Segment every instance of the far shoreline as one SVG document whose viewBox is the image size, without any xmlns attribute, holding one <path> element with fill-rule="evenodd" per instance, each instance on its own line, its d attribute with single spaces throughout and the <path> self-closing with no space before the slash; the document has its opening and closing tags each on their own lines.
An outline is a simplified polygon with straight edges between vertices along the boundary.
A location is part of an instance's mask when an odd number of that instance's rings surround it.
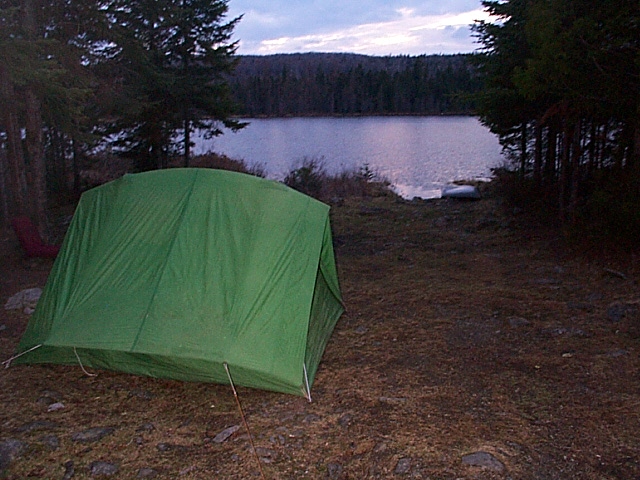
<svg viewBox="0 0 640 480">
<path fill-rule="evenodd" d="M 356 114 L 297 114 L 271 115 L 234 115 L 230 118 L 237 119 L 285 119 L 308 118 L 326 118 L 330 119 L 345 118 L 366 118 L 389 117 L 472 117 L 479 118 L 478 114 L 474 112 L 470 113 L 460 112 L 448 112 L 446 113 L 380 113 L 374 114 L 370 113 Z"/>
</svg>

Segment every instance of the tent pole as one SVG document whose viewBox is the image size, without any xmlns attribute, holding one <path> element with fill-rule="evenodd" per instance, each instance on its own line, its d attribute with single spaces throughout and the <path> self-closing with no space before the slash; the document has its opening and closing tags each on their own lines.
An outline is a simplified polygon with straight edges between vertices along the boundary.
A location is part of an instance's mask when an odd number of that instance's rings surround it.
<svg viewBox="0 0 640 480">
<path fill-rule="evenodd" d="M 306 391 L 304 391 L 304 393 L 309 403 L 313 402 L 312 401 L 308 376 L 306 365 L 303 361 L 303 368 L 304 376 Z"/>
<path fill-rule="evenodd" d="M 1 364 L 5 366 L 5 369 L 9 368 L 12 361 L 42 346 L 42 344 L 39 344 L 25 351 L 13 356 L 10 358 L 2 362 L 3 363 Z"/>
<path fill-rule="evenodd" d="M 263 471 L 262 464 L 256 450 L 253 439 L 252 435 L 247 422 L 234 384 L 229 370 L 228 364 L 224 361 L 223 365 L 227 374 L 233 393 L 235 399 L 245 428 L 248 434 L 250 444 L 254 455 L 257 461 L 262 480 L 265 480 L 266 478 Z"/>
</svg>

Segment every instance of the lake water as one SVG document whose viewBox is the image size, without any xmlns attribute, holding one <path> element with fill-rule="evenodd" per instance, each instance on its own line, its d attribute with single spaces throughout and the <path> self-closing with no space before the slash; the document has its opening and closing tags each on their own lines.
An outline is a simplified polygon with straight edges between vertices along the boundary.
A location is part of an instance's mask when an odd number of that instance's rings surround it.
<svg viewBox="0 0 640 480">
<path fill-rule="evenodd" d="M 502 163 L 501 148 L 496 137 L 474 117 L 446 116 L 442 117 L 392 117 L 248 119 L 250 125 L 236 133 L 229 132 L 210 140 L 196 139 L 194 154 L 212 151 L 245 161 L 249 165 L 261 164 L 267 172 L 268 177 L 281 180 L 291 170 L 300 166 L 303 159 L 321 159 L 326 170 L 331 174 L 346 170 L 358 170 L 364 166 L 390 181 L 398 193 L 407 198 L 419 197 L 426 198 L 439 197 L 443 187 L 457 180 L 482 179 L 490 176 L 490 169 Z"/>
</svg>

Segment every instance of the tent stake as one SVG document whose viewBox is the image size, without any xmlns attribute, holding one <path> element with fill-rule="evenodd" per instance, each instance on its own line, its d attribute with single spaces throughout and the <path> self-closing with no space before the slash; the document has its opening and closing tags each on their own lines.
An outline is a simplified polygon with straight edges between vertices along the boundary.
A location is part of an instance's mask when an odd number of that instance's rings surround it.
<svg viewBox="0 0 640 480">
<path fill-rule="evenodd" d="M 264 480 L 266 479 L 262 466 L 262 464 L 256 450 L 253 440 L 252 435 L 245 417 L 238 395 L 229 370 L 228 364 L 225 361 L 223 364 L 229 380 L 233 393 L 235 399 L 245 428 L 248 434 L 250 444 L 254 455 L 258 464 L 261 477 Z"/>
</svg>

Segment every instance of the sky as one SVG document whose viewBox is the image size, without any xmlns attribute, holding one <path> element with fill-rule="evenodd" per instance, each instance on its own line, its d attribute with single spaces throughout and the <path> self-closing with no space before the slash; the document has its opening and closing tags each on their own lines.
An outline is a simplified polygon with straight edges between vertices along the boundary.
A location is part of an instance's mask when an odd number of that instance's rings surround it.
<svg viewBox="0 0 640 480">
<path fill-rule="evenodd" d="M 488 18 L 482 9 L 480 0 L 257 0 L 229 0 L 227 20 L 243 15 L 242 19 L 235 29 L 233 39 L 239 41 L 238 55 L 263 55 L 281 53 L 327 52 L 342 52 L 381 56 L 393 55 L 448 54 L 473 52 L 478 46 L 471 35 L 470 26 L 474 21 Z"/>
</svg>

